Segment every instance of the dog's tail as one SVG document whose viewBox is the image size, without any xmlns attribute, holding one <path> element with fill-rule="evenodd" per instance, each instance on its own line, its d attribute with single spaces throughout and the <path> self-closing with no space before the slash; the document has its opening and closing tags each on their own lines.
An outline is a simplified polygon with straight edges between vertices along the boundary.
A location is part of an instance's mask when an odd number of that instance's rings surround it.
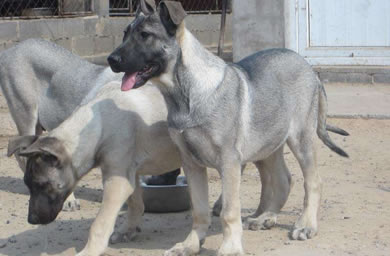
<svg viewBox="0 0 390 256">
<path fill-rule="evenodd" d="M 346 131 L 338 127 L 333 126 L 328 124 L 326 124 L 326 130 L 340 135 L 345 136 L 349 136 L 350 134 Z"/>
<path fill-rule="evenodd" d="M 318 119 L 317 134 L 324 144 L 331 149 L 331 150 L 344 157 L 349 157 L 347 153 L 339 147 L 336 145 L 334 143 L 329 136 L 327 130 L 338 134 L 346 136 L 349 135 L 347 132 L 337 127 L 331 126 L 326 124 L 327 110 L 327 99 L 326 95 L 325 90 L 322 84 L 319 81 L 319 102 Z"/>
</svg>

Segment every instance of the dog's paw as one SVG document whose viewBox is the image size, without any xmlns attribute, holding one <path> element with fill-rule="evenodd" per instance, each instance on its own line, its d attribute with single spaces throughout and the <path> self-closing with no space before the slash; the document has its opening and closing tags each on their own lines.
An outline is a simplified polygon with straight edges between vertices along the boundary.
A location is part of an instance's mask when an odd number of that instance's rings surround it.
<svg viewBox="0 0 390 256">
<path fill-rule="evenodd" d="M 241 256 L 245 254 L 241 252 L 231 253 L 224 253 L 218 252 L 218 254 L 216 255 L 221 256 Z"/>
<path fill-rule="evenodd" d="M 198 253 L 193 251 L 188 247 L 185 246 L 181 243 L 179 243 L 174 246 L 174 247 L 167 251 L 165 251 L 164 256 L 189 256 L 197 254 Z"/>
<path fill-rule="evenodd" d="M 80 210 L 80 203 L 78 199 L 73 199 L 71 200 L 67 200 L 64 202 L 63 209 L 61 210 L 68 212 L 72 212 L 78 210 Z"/>
<path fill-rule="evenodd" d="M 291 233 L 290 235 L 292 240 L 300 240 L 304 241 L 305 240 L 310 239 L 316 235 L 317 231 L 313 228 L 309 228 L 305 227 L 306 228 L 294 228 Z"/>
<path fill-rule="evenodd" d="M 110 239 L 110 243 L 112 244 L 123 243 L 127 243 L 133 240 L 137 235 L 137 233 L 141 232 L 141 230 L 138 226 L 137 228 L 132 229 L 124 233 L 119 232 L 115 232 L 111 235 Z"/>
<path fill-rule="evenodd" d="M 247 229 L 255 231 L 258 230 L 266 230 L 271 228 L 276 225 L 277 221 L 277 214 L 272 212 L 266 212 L 255 218 L 251 217 L 246 218 L 244 221 L 244 229 Z"/>
<path fill-rule="evenodd" d="M 224 243 L 223 243 L 218 251 L 218 256 L 239 256 L 244 255 L 244 251 L 243 251 L 241 243 L 226 242 Z"/>
</svg>

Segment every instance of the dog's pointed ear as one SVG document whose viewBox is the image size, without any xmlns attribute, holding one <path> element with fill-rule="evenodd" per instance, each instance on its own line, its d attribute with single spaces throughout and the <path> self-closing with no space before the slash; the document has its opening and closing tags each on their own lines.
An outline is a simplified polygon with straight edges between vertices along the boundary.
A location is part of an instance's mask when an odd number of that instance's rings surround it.
<svg viewBox="0 0 390 256">
<path fill-rule="evenodd" d="M 66 152 L 62 142 L 58 139 L 54 137 L 42 137 L 42 138 L 38 140 L 34 143 L 28 147 L 20 151 L 19 154 L 21 156 L 25 156 L 27 157 L 38 154 L 42 155 L 42 159 L 47 162 L 49 162 L 54 165 L 56 165 L 64 161 L 66 154 Z"/>
<path fill-rule="evenodd" d="M 149 15 L 155 12 L 156 9 L 155 0 L 140 0 L 139 5 L 139 10 L 146 15 Z"/>
<path fill-rule="evenodd" d="M 32 136 L 17 136 L 10 139 L 8 145 L 7 155 L 8 157 L 12 156 L 15 152 L 20 152 L 20 151 L 25 149 L 35 142 L 38 138 L 40 136 L 34 135 L 30 135 Z"/>
<path fill-rule="evenodd" d="M 158 10 L 160 18 L 162 22 L 168 33 L 172 36 L 176 34 L 176 31 L 178 27 L 182 22 L 186 16 L 187 15 L 181 3 L 180 2 L 170 1 L 164 1 L 160 2 Z"/>
</svg>

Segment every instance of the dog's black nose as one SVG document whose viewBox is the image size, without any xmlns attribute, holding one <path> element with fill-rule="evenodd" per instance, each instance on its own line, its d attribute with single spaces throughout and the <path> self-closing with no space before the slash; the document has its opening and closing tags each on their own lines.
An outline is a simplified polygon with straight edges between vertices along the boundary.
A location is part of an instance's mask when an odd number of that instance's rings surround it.
<svg viewBox="0 0 390 256">
<path fill-rule="evenodd" d="M 109 54 L 108 61 L 110 63 L 120 63 L 121 61 L 121 56 L 113 54 L 111 54 L 110 56 Z"/>
<path fill-rule="evenodd" d="M 36 214 L 32 213 L 29 213 L 28 216 L 28 223 L 33 224 L 39 224 L 39 218 Z"/>
<path fill-rule="evenodd" d="M 109 55 L 109 56 L 107 60 L 110 66 L 114 72 L 120 72 L 119 67 L 118 67 L 122 61 L 121 56 L 116 54 L 113 54 Z"/>
</svg>

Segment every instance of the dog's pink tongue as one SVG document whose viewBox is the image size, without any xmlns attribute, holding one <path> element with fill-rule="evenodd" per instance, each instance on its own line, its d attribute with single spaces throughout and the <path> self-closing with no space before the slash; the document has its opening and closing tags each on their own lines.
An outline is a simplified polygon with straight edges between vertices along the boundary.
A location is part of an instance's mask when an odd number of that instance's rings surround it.
<svg viewBox="0 0 390 256">
<path fill-rule="evenodd" d="M 136 72 L 132 74 L 127 74 L 127 73 L 123 76 L 122 80 L 121 89 L 123 91 L 127 91 L 133 88 L 136 82 L 136 78 L 137 72 Z"/>
</svg>

